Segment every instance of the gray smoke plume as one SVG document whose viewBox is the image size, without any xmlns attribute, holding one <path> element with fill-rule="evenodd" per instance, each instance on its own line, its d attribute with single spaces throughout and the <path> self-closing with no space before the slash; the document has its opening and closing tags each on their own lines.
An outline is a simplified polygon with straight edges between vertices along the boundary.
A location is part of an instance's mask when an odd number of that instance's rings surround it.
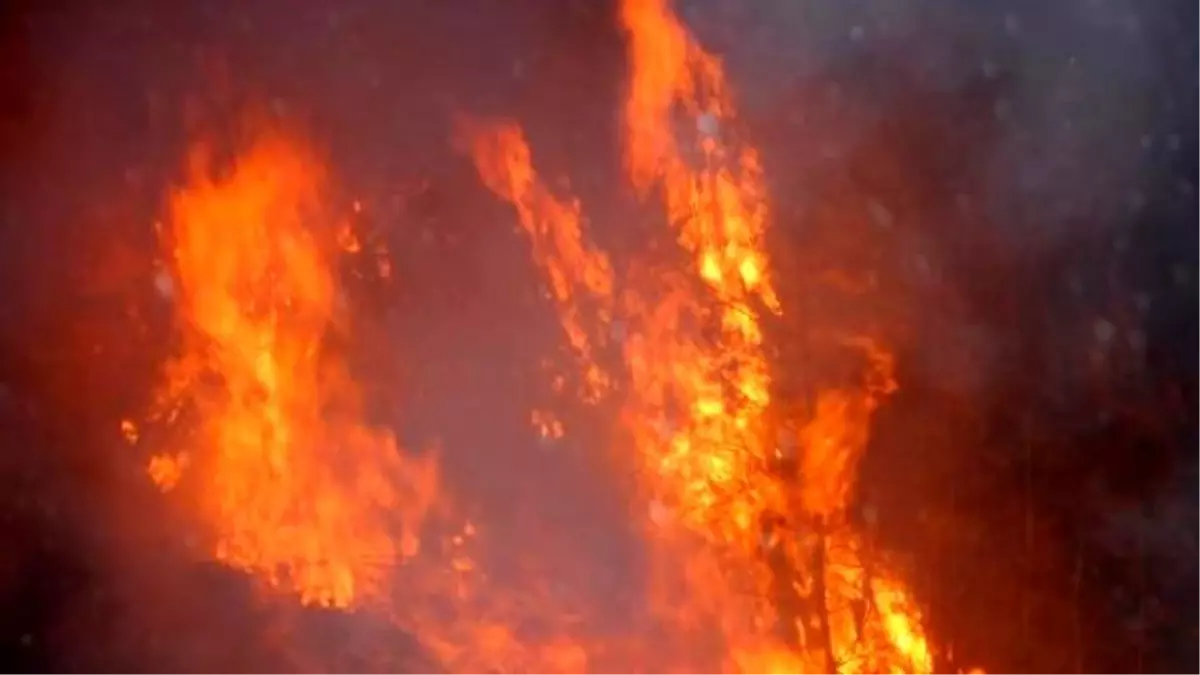
<svg viewBox="0 0 1200 675">
<path fill-rule="evenodd" d="M 989 164 L 990 188 L 982 204 L 1000 214 L 1020 203 L 1035 203 L 1044 209 L 1038 231 L 1027 238 L 1053 244 L 1073 218 L 1086 216 L 1097 229 L 1146 204 L 1146 194 L 1137 190 L 1158 150 L 1187 153 L 1197 84 L 1179 78 L 1195 60 L 1195 35 L 1178 3 L 1145 4 L 1126 0 L 1075 0 L 1048 5 L 1024 2 L 943 3 L 915 0 L 896 2 L 737 3 L 691 0 L 682 3 L 682 11 L 705 39 L 720 46 L 749 107 L 769 107 L 791 83 L 818 76 L 831 65 L 886 48 L 888 67 L 911 84 L 934 91 L 959 92 L 978 79 L 1004 78 L 1009 84 L 989 112 L 1004 125 L 1003 141 L 979 162 Z M 876 100 L 885 109 L 890 101 Z"/>
</svg>

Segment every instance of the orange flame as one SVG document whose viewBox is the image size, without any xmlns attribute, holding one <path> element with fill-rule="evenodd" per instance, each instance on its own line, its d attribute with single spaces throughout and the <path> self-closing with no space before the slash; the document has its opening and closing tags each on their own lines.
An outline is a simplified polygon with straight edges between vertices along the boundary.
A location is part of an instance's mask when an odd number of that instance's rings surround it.
<svg viewBox="0 0 1200 675">
<path fill-rule="evenodd" d="M 654 607 L 691 649 L 714 627 L 724 637 L 727 667 L 746 672 L 929 672 L 933 664 L 915 605 L 900 580 L 875 556 L 866 556 L 864 538 L 845 526 L 859 458 L 866 445 L 869 420 L 880 398 L 894 391 L 890 355 L 869 340 L 850 340 L 869 357 L 871 377 L 864 389 L 825 390 L 795 436 L 800 449 L 796 481 L 778 469 L 771 382 L 760 316 L 782 311 L 769 277 L 764 241 L 767 218 L 765 190 L 755 149 L 722 136 L 734 113 L 720 62 L 702 51 L 661 0 L 627 0 L 621 15 L 629 33 L 632 69 L 625 111 L 626 165 L 630 179 L 643 195 L 659 192 L 681 248 L 691 257 L 695 277 L 666 269 L 625 280 L 630 290 L 615 300 L 608 259 L 583 242 L 579 204 L 555 197 L 537 178 L 521 130 L 510 123 L 469 129 L 469 146 L 485 185 L 512 205 L 533 246 L 535 260 L 548 277 L 568 341 L 582 362 L 588 382 L 596 382 L 593 348 L 614 318 L 626 325 L 623 350 L 628 380 L 623 411 L 649 511 L 648 528 L 658 549 Z M 679 117 L 697 119 L 691 144 L 679 142 Z M 789 534 L 771 523 L 798 520 L 814 525 Z M 593 302 L 594 322 L 584 322 L 579 291 Z M 791 593 L 805 609 L 782 607 Z M 819 622 L 825 636 L 808 635 Z M 534 416 L 544 435 L 543 411 Z"/>
<path fill-rule="evenodd" d="M 869 380 L 865 391 L 833 389 L 819 392 L 811 418 L 798 432 L 798 445 L 805 450 L 800 457 L 800 469 L 802 503 L 805 511 L 828 519 L 838 517 L 850 508 L 852 491 L 856 479 L 858 462 L 868 440 L 867 434 L 870 418 L 881 398 L 892 393 L 898 386 L 894 380 L 892 356 L 870 340 L 860 338 L 844 342 L 864 351 L 870 364 Z"/>
<path fill-rule="evenodd" d="M 622 19 L 628 34 L 631 71 L 625 110 L 625 158 L 630 179 L 643 195 L 657 187 L 680 244 L 694 259 L 695 272 L 708 291 L 700 295 L 685 278 L 675 279 L 656 301 L 628 298 L 629 313 L 641 318 L 626 351 L 635 394 L 626 411 L 652 504 L 663 504 L 670 519 L 657 518 L 660 538 L 699 537 L 703 547 L 672 547 L 671 556 L 684 555 L 685 585 L 659 601 L 678 613 L 676 620 L 693 626 L 715 621 L 731 648 L 751 643 L 778 653 L 771 632 L 778 619 L 770 599 L 773 575 L 762 547 L 764 517 L 787 512 L 783 485 L 769 470 L 775 450 L 769 439 L 770 376 L 764 351 L 760 311 L 780 311 L 769 279 L 763 241 L 766 219 L 765 196 L 755 151 L 748 146 L 730 148 L 722 140 L 719 126 L 734 114 L 719 61 L 702 51 L 663 2 L 633 0 L 622 3 Z M 692 118 L 695 134 L 679 133 L 680 117 Z"/>
<path fill-rule="evenodd" d="M 671 651 L 681 669 L 708 668 L 708 656 L 694 656 L 715 634 L 720 665 L 741 672 L 931 672 L 934 663 L 917 604 L 894 565 L 851 525 L 848 515 L 872 413 L 896 387 L 888 351 L 866 339 L 849 340 L 870 365 L 866 384 L 822 390 L 792 424 L 795 458 L 784 452 L 764 326 L 770 315 L 782 315 L 766 252 L 767 196 L 757 151 L 734 134 L 735 110 L 721 63 L 698 45 L 663 0 L 623 0 L 621 17 L 629 38 L 631 73 L 624 112 L 626 172 L 642 197 L 660 196 L 687 269 L 634 268 L 619 296 L 609 258 L 587 242 L 581 206 L 539 181 L 525 137 L 516 125 L 464 123 L 462 137 L 487 188 L 514 207 L 556 308 L 568 344 L 582 371 L 581 399 L 592 403 L 614 390 L 615 369 L 602 369 L 599 356 L 617 320 L 623 325 L 622 420 L 632 446 L 656 573 L 650 603 L 678 643 L 652 645 L 632 634 L 605 644 L 570 636 L 569 613 L 541 588 L 496 589 L 472 558 L 473 524 L 432 552 L 432 571 L 415 559 L 422 525 L 437 496 L 437 465 L 432 457 L 402 454 L 390 432 L 368 426 L 350 369 L 331 344 L 348 329 L 336 271 L 337 254 L 365 250 L 360 238 L 323 212 L 324 170 L 306 147 L 284 134 L 263 134 L 220 175 L 207 145 L 193 151 L 187 184 L 171 194 L 169 244 L 183 351 L 170 365 L 157 416 L 182 430 L 183 441 L 150 459 L 149 477 L 176 499 L 192 501 L 212 556 L 310 604 L 344 608 L 380 598 L 393 621 L 414 633 L 447 667 L 467 671 L 582 671 L 600 652 L 625 649 L 637 660 L 654 651 Z M 547 440 L 565 433 L 556 416 L 539 409 L 530 420 Z M 520 624 L 550 617 L 555 625 L 539 640 L 523 639 Z M 396 580 L 391 573 L 405 561 L 422 572 Z M 134 443 L 140 431 L 131 423 L 123 432 Z"/>
<path fill-rule="evenodd" d="M 610 321 L 613 275 L 607 256 L 588 245 L 583 236 L 583 218 L 579 204 L 573 200 L 559 200 L 538 178 L 534 170 L 530 151 L 520 128 L 512 123 L 485 124 L 465 121 L 462 125 L 463 138 L 485 185 L 495 194 L 513 205 L 532 247 L 534 260 L 548 276 L 550 294 L 557 305 L 561 325 L 584 370 L 583 396 L 589 401 L 597 401 L 610 387 L 609 377 L 596 362 L 594 343 L 583 323 L 584 307 L 580 301 L 590 301 L 598 320 L 606 324 Z"/>
<path fill-rule="evenodd" d="M 404 455 L 389 431 L 365 425 L 359 391 L 335 343 L 348 329 L 336 271 L 337 256 L 368 250 L 343 219 L 329 218 L 323 208 L 324 174 L 314 155 L 293 137 L 265 132 L 227 167 L 215 167 L 209 145 L 197 145 L 189 164 L 188 183 L 169 194 L 169 226 L 163 233 L 172 267 L 182 352 L 167 365 L 167 379 L 151 418 L 178 431 L 180 442 L 160 450 L 147 464 L 148 476 L 165 492 L 186 503 L 204 534 L 209 556 L 254 576 L 267 588 L 296 596 L 301 603 L 345 609 L 368 605 L 379 617 L 414 635 L 442 666 L 464 672 L 570 672 L 585 669 L 588 654 L 560 623 L 570 614 L 538 587 L 496 588 L 473 559 L 477 527 L 468 521 L 459 533 L 434 540 L 418 558 L 420 528 L 440 495 L 435 457 Z M 555 626 L 554 636 L 531 644 L 520 638 L 514 626 L 537 619 Z M 562 433 L 561 423 L 549 416 L 535 418 L 549 438 Z M 120 430 L 132 444 L 141 438 L 136 424 L 126 420 Z M 448 509 L 444 500 L 436 503 L 440 515 Z"/>
<path fill-rule="evenodd" d="M 381 593 L 394 566 L 417 551 L 419 526 L 436 493 L 437 468 L 432 457 L 403 456 L 390 432 L 364 425 L 358 392 L 345 363 L 331 349 L 327 337 L 344 329 L 333 257 L 339 236 L 322 210 L 323 168 L 301 144 L 281 134 L 262 135 L 226 169 L 218 173 L 209 145 L 198 144 L 190 158 L 187 184 L 171 193 L 166 237 L 178 289 L 177 308 L 183 353 L 170 365 L 160 415 L 171 421 L 195 418 L 179 451 L 162 453 L 150 462 L 151 477 L 165 490 L 177 485 L 195 501 L 214 556 L 229 566 L 252 573 L 270 587 L 297 594 L 303 602 L 341 608 Z"/>
<path fill-rule="evenodd" d="M 757 151 L 746 143 L 730 147 L 723 139 L 730 131 L 721 127 L 735 119 L 735 109 L 726 87 L 722 64 L 696 44 L 663 0 L 627 0 L 622 3 L 622 19 L 629 38 L 631 72 L 624 112 L 626 169 L 634 186 L 644 194 L 656 187 L 661 187 L 669 221 L 678 228 L 679 243 L 694 256 L 698 273 L 721 303 L 732 303 L 723 310 L 725 328 L 754 343 L 760 340 L 753 318 L 743 316 L 746 303 L 753 298 L 775 313 L 780 310 L 773 286 L 766 277 L 767 259 L 763 241 L 767 220 L 766 195 Z M 681 145 L 677 139 L 683 116 L 695 129 L 690 143 Z"/>
<path fill-rule="evenodd" d="M 687 283 L 675 281 L 656 303 L 633 299 L 628 309 L 643 320 L 627 352 L 635 394 L 627 413 L 651 498 L 667 505 L 672 518 L 658 521 L 660 537 L 678 540 L 679 530 L 699 538 L 706 546 L 688 551 L 684 567 L 687 583 L 668 600 L 684 624 L 695 624 L 697 615 L 716 619 L 730 651 L 731 667 L 759 671 L 928 671 L 933 666 L 917 613 L 902 584 L 882 570 L 866 575 L 860 538 L 844 527 L 858 459 L 866 444 L 868 422 L 878 398 L 894 389 L 888 357 L 882 350 L 868 349 L 878 379 L 864 391 L 824 391 L 798 437 L 799 505 L 791 507 L 784 472 L 770 470 L 776 453 L 767 415 L 773 404 L 759 312 L 781 312 L 770 278 L 763 239 L 767 220 L 766 196 L 756 151 L 733 134 L 734 109 L 721 64 L 694 41 L 663 0 L 623 0 L 621 17 L 628 36 L 631 67 L 625 110 L 625 157 L 629 178 L 644 196 L 657 188 L 681 246 L 693 257 L 696 274 L 708 288 L 708 299 L 689 292 Z M 763 523 L 784 521 L 785 533 Z M 686 331 L 688 324 L 709 328 Z M 799 526 L 799 537 L 785 532 Z"/>
</svg>

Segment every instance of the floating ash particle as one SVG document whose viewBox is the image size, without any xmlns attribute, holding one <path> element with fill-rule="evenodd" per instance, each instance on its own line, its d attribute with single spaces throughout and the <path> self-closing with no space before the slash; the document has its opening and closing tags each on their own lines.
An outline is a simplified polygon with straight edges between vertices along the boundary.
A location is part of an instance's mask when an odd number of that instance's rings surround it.
<svg viewBox="0 0 1200 675">
<path fill-rule="evenodd" d="M 120 424 L 120 430 L 122 435 L 130 445 L 135 444 L 139 441 L 139 433 L 137 425 L 130 420 L 122 420 Z"/>
<path fill-rule="evenodd" d="M 175 290 L 174 280 L 168 271 L 160 267 L 155 273 L 153 281 L 154 287 L 160 298 L 169 301 L 174 298 Z"/>
<path fill-rule="evenodd" d="M 1130 348 L 1135 352 L 1139 354 L 1144 353 L 1146 346 L 1146 338 L 1145 333 L 1140 330 L 1134 329 L 1129 332 L 1126 338 Z"/>
<path fill-rule="evenodd" d="M 887 230 L 891 229 L 894 223 L 894 217 L 890 211 L 876 200 L 872 199 L 868 203 L 867 207 L 873 223 L 882 230 Z"/>
<path fill-rule="evenodd" d="M 1009 13 L 1005 15 L 1004 22 L 1006 33 L 1011 37 L 1015 37 L 1019 35 L 1021 30 L 1019 19 L 1015 14 Z"/>
<path fill-rule="evenodd" d="M 662 527 L 666 526 L 672 520 L 670 508 L 658 500 L 652 500 L 649 505 L 649 519 L 656 525 Z"/>
<path fill-rule="evenodd" d="M 915 265 L 918 272 L 922 278 L 928 280 L 932 275 L 932 268 L 928 259 L 924 254 L 917 254 L 915 261 Z"/>
<path fill-rule="evenodd" d="M 1135 189 L 1129 192 L 1126 198 L 1126 206 L 1128 211 L 1132 214 L 1140 212 L 1146 205 L 1146 197 L 1142 191 Z"/>
<path fill-rule="evenodd" d="M 875 506 L 871 504 L 864 504 L 861 509 L 861 514 L 864 522 L 870 525 L 876 524 L 878 520 L 878 512 Z"/>
</svg>

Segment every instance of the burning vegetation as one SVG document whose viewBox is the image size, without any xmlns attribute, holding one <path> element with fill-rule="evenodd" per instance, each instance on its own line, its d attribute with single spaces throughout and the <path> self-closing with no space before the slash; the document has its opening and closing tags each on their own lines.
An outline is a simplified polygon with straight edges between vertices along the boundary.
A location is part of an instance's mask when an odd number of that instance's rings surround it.
<svg viewBox="0 0 1200 675">
<path fill-rule="evenodd" d="M 6 425 L 0 580 L 7 608 L 0 644 L 12 671 L 282 672 L 961 672 L 978 663 L 1000 672 L 1187 672 L 1196 664 L 1196 298 L 1195 3 L 873 3 L 543 2 L 306 3 L 282 14 L 273 3 L 242 3 L 226 12 L 132 3 L 25 9 L 0 32 L 18 77 L 3 211 L 9 283 L 0 335 L 0 416 Z M 250 126 L 230 132 L 245 101 L 268 103 Z"/>
<path fill-rule="evenodd" d="M 621 5 L 631 64 L 624 110 L 624 141 L 627 178 L 644 200 L 661 200 L 662 219 L 672 230 L 681 254 L 669 264 L 634 261 L 615 285 L 607 258 L 582 242 L 580 206 L 570 195 L 554 197 L 533 171 L 530 151 L 519 128 L 508 122 L 470 128 L 470 147 L 484 184 L 514 206 L 559 307 L 568 341 L 584 361 L 585 382 L 615 380 L 623 384 L 617 393 L 630 463 L 639 477 L 644 529 L 653 552 L 652 610 L 686 651 L 716 635 L 723 646 L 723 667 L 746 672 L 930 672 L 934 661 L 911 593 L 848 521 L 857 459 L 865 447 L 872 409 L 895 387 L 889 354 L 865 337 L 846 341 L 865 353 L 863 385 L 819 392 L 795 420 L 774 397 L 764 321 L 784 312 L 773 288 L 764 239 L 770 212 L 756 149 L 737 136 L 735 107 L 719 61 L 704 51 L 662 1 L 631 0 Z M 599 377 L 592 347 L 614 337 L 618 375 Z M 570 301 L 580 293 L 594 310 L 587 320 L 594 337 L 584 337 L 578 305 Z M 577 269 L 574 284 L 562 270 Z"/>
<path fill-rule="evenodd" d="M 305 146 L 285 135 L 265 134 L 239 153 L 228 167 L 215 163 L 213 147 L 199 143 L 188 162 L 186 183 L 172 191 L 162 235 L 170 265 L 180 352 L 166 367 L 166 381 L 153 417 L 173 427 L 172 441 L 149 461 L 149 476 L 164 491 L 193 505 L 202 544 L 218 561 L 254 575 L 270 587 L 296 594 L 303 603 L 343 609 L 385 593 L 389 572 L 418 551 L 421 522 L 437 494 L 437 465 L 433 456 L 408 455 L 398 448 L 392 433 L 366 424 L 358 390 L 336 343 L 337 334 L 348 329 L 337 282 L 337 243 L 347 241 L 324 210 L 325 169 Z"/>
<path fill-rule="evenodd" d="M 761 154 L 743 125 L 722 61 L 704 48 L 663 0 L 622 0 L 618 17 L 629 59 L 620 111 L 621 179 L 667 245 L 625 255 L 600 245 L 584 202 L 563 183 L 539 176 L 536 150 L 519 122 L 461 113 L 452 144 L 472 162 L 482 186 L 511 209 L 561 329 L 562 352 L 547 383 L 564 406 L 579 405 L 614 429 L 607 457 L 633 480 L 630 515 L 645 557 L 644 613 L 613 634 L 588 630 L 588 612 L 539 579 L 500 580 L 477 552 L 489 544 L 488 521 L 470 516 L 444 481 L 437 454 L 403 447 L 393 430 L 374 420 L 349 350 L 354 334 L 343 268 L 365 249 L 333 196 L 331 171 L 301 136 L 265 128 L 234 149 L 207 138 L 194 144 L 182 182 L 170 191 L 159 235 L 165 257 L 157 289 L 172 301 L 175 343 L 152 408 L 142 421 L 121 423 L 125 440 L 151 450 L 144 472 L 167 502 L 180 508 L 197 552 L 253 579 L 262 596 L 375 621 L 411 635 L 440 666 L 453 671 L 579 672 L 598 669 L 799 673 L 927 673 L 960 667 L 927 623 L 906 562 L 884 549 L 855 491 L 875 412 L 900 386 L 891 344 L 871 331 L 832 330 L 789 305 L 768 247 L 772 210 Z M 816 359 L 850 363 L 836 378 L 800 372 L 778 354 L 797 331 L 816 347 Z M 548 446 L 577 432 L 550 406 L 527 411 L 534 432 Z M 384 250 L 370 249 L 379 275 L 393 274 Z"/>
</svg>

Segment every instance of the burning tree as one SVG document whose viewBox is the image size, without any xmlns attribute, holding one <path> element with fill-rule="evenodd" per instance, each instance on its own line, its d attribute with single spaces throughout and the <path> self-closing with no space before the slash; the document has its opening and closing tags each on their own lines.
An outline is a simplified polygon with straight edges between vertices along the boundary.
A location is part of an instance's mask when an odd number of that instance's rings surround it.
<svg viewBox="0 0 1200 675">
<path fill-rule="evenodd" d="M 662 0 L 625 0 L 620 17 L 628 37 L 631 68 L 623 110 L 625 174 L 643 202 L 656 203 L 675 243 L 666 260 L 617 263 L 588 241 L 582 206 L 541 182 L 521 128 L 508 122 L 463 121 L 460 140 L 490 191 L 512 205 L 547 285 L 577 370 L 582 402 L 613 401 L 620 415 L 622 457 L 637 478 L 639 524 L 651 551 L 650 609 L 685 667 L 761 672 L 931 672 L 933 658 L 916 604 L 896 566 L 874 550 L 850 506 L 873 411 L 896 387 L 890 353 L 864 336 L 838 337 L 831 343 L 862 355 L 856 377 L 802 388 L 794 402 L 780 395 L 782 366 L 773 356 L 769 332 L 787 313 L 776 292 L 765 240 L 770 213 L 758 150 L 735 133 L 736 109 L 720 61 L 702 49 Z M 219 176 L 203 151 L 194 157 L 190 184 L 172 193 L 167 239 L 177 293 L 182 352 L 170 365 L 159 414 L 170 422 L 195 409 L 197 422 L 180 449 L 155 456 L 148 471 L 159 486 L 192 499 L 211 556 L 304 603 L 346 609 L 371 604 L 419 635 L 423 644 L 453 667 L 580 670 L 588 663 L 586 649 L 568 639 L 525 649 L 504 610 L 479 620 L 443 619 L 431 594 L 442 594 L 456 608 L 486 615 L 473 562 L 462 552 L 474 526 L 452 537 L 435 559 L 441 573 L 419 577 L 413 602 L 398 613 L 390 591 L 421 551 L 417 535 L 437 496 L 435 463 L 400 452 L 390 432 L 365 425 L 361 399 L 346 366 L 328 346 L 345 325 L 330 251 L 357 248 L 356 239 L 320 216 L 323 171 L 301 145 L 268 134 Z M 535 413 L 542 434 L 563 434 L 562 426 Z"/>
<path fill-rule="evenodd" d="M 617 382 L 622 420 L 648 516 L 643 524 L 655 553 L 652 609 L 686 645 L 715 630 L 723 643 L 725 667 L 754 672 L 929 672 L 933 661 L 914 602 L 896 571 L 875 555 L 849 515 L 858 459 L 866 445 L 870 416 L 880 400 L 895 388 L 890 355 L 874 341 L 859 337 L 839 340 L 866 355 L 866 382 L 820 390 L 811 406 L 788 409 L 778 400 L 766 334 L 765 319 L 784 313 L 771 280 L 764 239 L 769 214 L 757 150 L 730 133 L 736 114 L 720 61 L 703 50 L 661 0 L 630 0 L 622 4 L 622 22 L 628 34 L 631 68 L 624 110 L 626 174 L 643 199 L 659 198 L 678 245 L 679 260 L 660 265 L 637 261 L 620 271 L 583 239 L 581 207 L 575 199 L 558 197 L 538 179 L 521 130 L 511 123 L 465 125 L 464 140 L 487 187 L 514 207 L 548 283 L 569 343 L 589 382 Z M 607 375 L 597 351 L 614 334 L 620 342 L 612 347 L 621 374 Z"/>
</svg>

